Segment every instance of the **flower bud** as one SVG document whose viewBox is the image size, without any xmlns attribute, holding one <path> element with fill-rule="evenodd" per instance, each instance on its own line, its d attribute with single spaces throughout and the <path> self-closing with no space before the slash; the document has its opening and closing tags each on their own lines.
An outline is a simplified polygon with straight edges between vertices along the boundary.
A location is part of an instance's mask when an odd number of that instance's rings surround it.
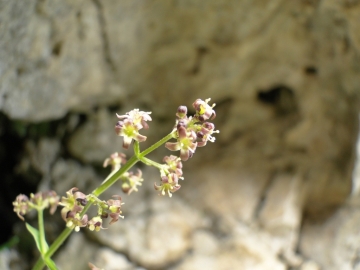
<svg viewBox="0 0 360 270">
<path fill-rule="evenodd" d="M 187 114 L 187 107 L 185 106 L 179 106 L 177 110 L 176 116 L 180 119 L 185 118 Z"/>
</svg>

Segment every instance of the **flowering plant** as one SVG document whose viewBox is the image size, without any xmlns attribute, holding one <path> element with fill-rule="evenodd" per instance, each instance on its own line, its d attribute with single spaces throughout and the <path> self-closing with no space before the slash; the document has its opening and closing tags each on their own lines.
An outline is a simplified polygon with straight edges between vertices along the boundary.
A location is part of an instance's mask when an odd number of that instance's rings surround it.
<svg viewBox="0 0 360 270">
<path fill-rule="evenodd" d="M 193 104 L 195 115 L 187 116 L 187 106 L 180 106 L 176 113 L 176 121 L 173 130 L 163 138 L 145 150 L 141 152 L 139 143 L 145 141 L 147 137 L 139 133 L 140 129 L 149 129 L 147 122 L 152 120 L 149 112 L 145 112 L 135 109 L 123 115 L 117 115 L 118 121 L 115 126 L 116 135 L 123 137 L 123 148 L 128 149 L 133 142 L 134 154 L 128 161 L 125 154 L 116 152 L 104 161 L 104 167 L 111 166 L 111 174 L 91 193 L 86 195 L 74 187 L 66 192 L 66 197 L 59 198 L 55 191 L 41 192 L 31 194 L 29 199 L 26 195 L 20 194 L 13 203 L 14 210 L 20 219 L 24 220 L 24 215 L 33 210 L 38 211 L 38 230 L 27 223 L 26 227 L 33 237 L 41 255 L 32 270 L 42 269 L 45 265 L 52 270 L 58 268 L 51 258 L 73 230 L 77 232 L 81 228 L 86 227 L 93 232 L 103 229 L 103 220 L 110 218 L 110 224 L 117 222 L 119 218 L 123 218 L 121 208 L 123 204 L 120 196 L 114 194 L 112 199 L 106 201 L 99 199 L 100 195 L 115 183 L 120 181 L 123 192 L 127 194 L 138 191 L 138 187 L 143 183 L 142 173 L 138 168 L 136 173 L 129 171 L 137 162 L 142 162 L 147 165 L 157 167 L 160 173 L 160 183 L 154 183 L 154 188 L 161 195 L 166 195 L 170 196 L 181 188 L 178 180 L 183 180 L 182 162 L 192 157 L 197 147 L 204 147 L 208 141 L 215 142 L 214 133 L 218 133 L 213 123 L 207 121 L 216 118 L 214 108 L 215 104 L 209 106 L 210 99 L 205 100 L 197 99 Z M 44 231 L 43 210 L 50 207 L 50 214 L 54 213 L 58 205 L 62 206 L 61 215 L 66 224 L 66 228 L 50 246 L 47 244 Z M 179 157 L 174 155 L 166 156 L 162 159 L 164 163 L 159 163 L 145 157 L 164 143 L 170 151 L 180 151 Z M 87 214 L 88 209 L 93 206 L 97 207 L 97 214 L 91 218 Z M 89 262 L 89 267 L 94 270 L 98 268 Z"/>
</svg>

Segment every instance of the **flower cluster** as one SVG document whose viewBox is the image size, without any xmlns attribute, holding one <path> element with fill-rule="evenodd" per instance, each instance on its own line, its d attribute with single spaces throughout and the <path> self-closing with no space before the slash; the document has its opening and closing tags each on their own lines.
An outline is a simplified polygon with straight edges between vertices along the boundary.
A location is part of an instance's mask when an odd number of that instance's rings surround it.
<svg viewBox="0 0 360 270">
<path fill-rule="evenodd" d="M 146 141 L 147 137 L 140 134 L 139 130 L 143 128 L 146 129 L 149 127 L 146 121 L 151 121 L 152 119 L 150 116 L 151 112 L 147 112 L 139 111 L 137 108 L 123 115 L 116 115 L 121 120 L 117 122 L 115 127 L 115 131 L 118 136 L 123 136 L 123 147 L 127 150 L 133 139 L 139 142 Z"/>
<path fill-rule="evenodd" d="M 143 178 L 142 177 L 142 173 L 140 169 L 137 169 L 137 173 L 130 172 L 126 172 L 120 176 L 119 180 L 121 180 L 121 185 L 123 192 L 127 194 L 131 194 L 134 190 L 136 193 L 139 189 L 137 187 L 142 185 Z M 125 154 L 116 152 L 109 156 L 110 157 L 105 160 L 103 166 L 106 167 L 109 165 L 113 166 L 112 167 L 112 172 L 116 171 L 120 169 L 122 164 L 126 163 L 126 158 Z"/>
<path fill-rule="evenodd" d="M 30 194 L 30 199 L 25 195 L 21 194 L 17 196 L 15 201 L 13 202 L 14 210 L 18 216 L 21 220 L 24 220 L 23 216 L 29 212 L 34 209 L 39 211 L 50 207 L 50 213 L 52 214 L 56 211 L 59 200 L 59 195 L 58 197 L 55 191 L 46 191 L 44 192 L 39 192 L 35 194 Z"/>
<path fill-rule="evenodd" d="M 166 142 L 165 147 L 172 151 L 176 151 L 180 150 L 180 156 L 181 160 L 185 161 L 192 157 L 197 147 L 205 146 L 208 141 L 213 142 L 215 141 L 215 137 L 212 136 L 213 133 L 219 133 L 219 130 L 214 130 L 215 128 L 214 124 L 206 121 L 210 119 L 211 120 L 215 118 L 216 116 L 214 109 L 215 103 L 211 107 L 208 103 L 210 99 L 203 100 L 197 99 L 193 104 L 196 114 L 192 117 L 187 117 L 187 106 L 180 106 L 178 109 L 176 114 L 177 118 L 175 127 L 176 131 L 176 142 Z"/>
<path fill-rule="evenodd" d="M 154 185 L 155 190 L 160 191 L 160 194 L 165 195 L 166 193 L 170 197 L 172 197 L 172 193 L 173 193 L 180 189 L 181 185 L 177 184 L 179 179 L 183 179 L 182 174 L 183 174 L 182 170 L 182 166 L 181 159 L 178 157 L 172 155 L 170 156 L 165 156 L 163 160 L 166 164 L 163 165 L 161 171 L 160 169 L 161 183 L 159 186 L 155 182 Z"/>
<path fill-rule="evenodd" d="M 121 201 L 121 197 L 114 195 L 114 199 L 111 199 L 107 201 L 101 201 L 95 196 L 91 194 L 87 196 L 76 188 L 73 188 L 66 192 L 67 197 L 62 197 L 61 201 L 59 204 L 63 206 L 61 213 L 62 217 L 66 223 L 66 226 L 77 231 L 79 231 L 81 227 L 88 227 L 92 231 L 98 231 L 102 228 L 103 220 L 110 216 L 111 220 L 109 224 L 115 223 L 120 217 L 123 218 L 121 215 L 121 205 L 123 204 Z M 98 207 L 97 215 L 90 219 L 87 214 L 82 214 L 82 211 L 88 202 L 89 201 L 94 205 Z"/>
<path fill-rule="evenodd" d="M 176 142 L 166 142 L 165 147 L 172 151 L 176 151 L 180 150 L 180 158 L 175 156 L 165 157 L 164 160 L 167 164 L 161 167 L 165 169 L 160 170 L 161 184 L 159 185 L 155 183 L 154 186 L 155 190 L 159 191 L 163 195 L 168 194 L 170 198 L 173 193 L 180 189 L 181 185 L 177 184 L 179 179 L 183 179 L 182 174 L 182 165 L 181 160 L 185 161 L 192 157 L 197 147 L 204 147 L 208 141 L 214 142 L 216 138 L 211 135 L 214 133 L 219 133 L 219 131 L 215 129 L 215 124 L 206 121 L 216 118 L 216 114 L 213 109 L 215 105 L 214 103 L 211 107 L 208 103 L 210 99 L 205 100 L 197 99 L 193 104 L 195 111 L 195 115 L 188 117 L 187 112 L 188 110 L 186 106 L 179 106 L 176 115 L 177 119 L 175 124 L 174 131 Z"/>
<path fill-rule="evenodd" d="M 125 164 L 126 162 L 126 155 L 122 153 L 114 152 L 116 153 L 111 154 L 109 158 L 106 158 L 103 164 L 103 167 L 108 167 L 106 166 L 111 165 L 111 171 L 116 171 L 120 169 L 121 168 L 121 164 Z"/>
<path fill-rule="evenodd" d="M 75 187 L 66 192 L 67 197 L 62 197 L 61 201 L 59 204 L 63 206 L 63 208 L 61 211 L 62 218 L 66 221 L 66 226 L 70 228 L 75 229 L 75 231 L 79 231 L 81 227 L 86 227 L 88 220 L 88 216 L 86 215 L 81 216 L 81 212 L 84 207 L 87 203 L 86 195 L 76 190 L 79 190 Z"/>
<path fill-rule="evenodd" d="M 138 162 L 142 162 L 146 165 L 156 167 L 160 172 L 160 183 L 154 183 L 154 188 L 161 195 L 167 195 L 171 197 L 174 192 L 178 191 L 181 187 L 178 180 L 183 180 L 183 162 L 192 157 L 198 147 L 204 147 L 208 141 L 215 142 L 214 133 L 220 133 L 210 121 L 217 116 L 214 110 L 215 104 L 209 106 L 210 99 L 203 100 L 198 99 L 192 104 L 195 111 L 194 116 L 188 116 L 188 110 L 186 106 L 181 106 L 177 108 L 175 125 L 170 133 L 144 151 L 140 151 L 139 142 L 145 141 L 147 137 L 139 133 L 141 129 L 149 129 L 147 121 L 152 121 L 151 112 L 146 112 L 135 109 L 123 115 L 117 115 L 118 120 L 115 126 L 116 135 L 123 137 L 123 147 L 127 150 L 134 139 L 134 156 L 127 161 L 125 154 L 116 152 L 104 161 L 103 167 L 111 166 L 111 173 L 93 192 L 87 195 L 81 192 L 75 187 L 67 191 L 65 196 L 60 199 L 54 191 L 31 194 L 29 199 L 26 195 L 20 194 L 13 203 L 14 209 L 20 219 L 24 220 L 24 215 L 34 209 L 38 211 L 39 223 L 39 229 L 37 230 L 28 225 L 26 227 L 34 237 L 42 258 L 36 263 L 35 268 L 40 270 L 45 264 L 53 270 L 54 261 L 48 260 L 51 256 L 65 240 L 70 230 L 79 231 L 83 226 L 92 231 L 99 231 L 103 228 L 104 220 L 109 219 L 109 226 L 122 218 L 122 201 L 120 196 L 115 195 L 110 199 L 106 201 L 101 200 L 97 197 L 119 180 L 122 190 L 127 194 L 138 191 L 138 187 L 142 185 L 143 180 L 141 170 L 137 169 L 136 173 L 128 170 Z M 42 212 L 44 208 L 50 208 L 50 214 L 54 213 L 58 205 L 62 205 L 61 215 L 65 222 L 68 229 L 58 237 L 50 248 L 46 244 Z M 164 143 L 166 148 L 172 151 L 180 151 L 179 156 L 172 155 L 164 157 L 162 165 L 146 157 L 150 153 Z M 91 219 L 86 212 L 93 206 L 98 209 L 96 213 Z M 89 262 L 89 267 L 93 270 L 101 270 L 101 269 Z M 172 138 L 176 140 L 171 142 Z"/>
<path fill-rule="evenodd" d="M 137 173 L 134 174 L 133 172 L 126 172 L 120 177 L 121 183 L 122 191 L 127 194 L 131 194 L 133 191 L 137 192 L 138 190 L 137 186 L 141 186 L 144 179 L 142 177 L 142 171 L 139 169 L 137 169 Z"/>
</svg>

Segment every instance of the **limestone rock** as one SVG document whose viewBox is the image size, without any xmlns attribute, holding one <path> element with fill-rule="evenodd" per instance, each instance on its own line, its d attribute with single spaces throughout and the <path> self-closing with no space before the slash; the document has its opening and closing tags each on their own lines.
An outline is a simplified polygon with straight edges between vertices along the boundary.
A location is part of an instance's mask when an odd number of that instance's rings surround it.
<svg viewBox="0 0 360 270">
<path fill-rule="evenodd" d="M 4 248 L 0 252 L 0 269 L 5 270 L 20 270 L 25 268 L 26 267 L 25 263 L 20 256 L 16 250 Z"/>
<path fill-rule="evenodd" d="M 312 261 L 309 261 L 305 262 L 301 265 L 300 270 L 320 270 L 320 269 L 319 265 Z"/>
<path fill-rule="evenodd" d="M 359 198 L 353 196 L 347 204 L 342 207 L 333 215 L 322 221 L 317 221 L 305 220 L 304 226 L 301 234 L 300 243 L 300 252 L 305 256 L 312 259 L 321 265 L 321 269 L 327 269 L 331 270 L 340 269 L 347 270 L 354 269 L 358 269 L 359 265 L 359 250 L 360 246 L 359 225 L 360 213 L 359 202 Z"/>
<path fill-rule="evenodd" d="M 92 115 L 90 119 L 73 134 L 72 134 L 68 144 L 68 148 L 71 153 L 82 161 L 84 162 L 102 164 L 107 157 L 114 152 L 122 151 L 122 141 L 115 133 L 114 128 L 117 121 L 115 113 L 111 114 L 108 112 L 106 108 L 100 108 L 96 114 Z"/>
<path fill-rule="evenodd" d="M 221 217 L 220 220 L 231 218 L 237 219 L 246 222 L 251 222 L 254 218 L 256 213 L 260 198 L 266 188 L 266 184 L 269 176 L 261 171 L 255 172 L 242 171 L 235 168 L 224 166 L 214 165 L 210 167 L 206 166 L 189 169 L 184 168 L 184 176 L 185 180 L 181 183 L 182 185 L 181 189 L 176 195 L 184 197 L 188 201 L 207 212 L 215 215 Z M 203 149 L 198 149 L 193 159 L 200 153 Z"/>
<path fill-rule="evenodd" d="M 127 215 L 124 211 L 125 218 L 110 226 L 107 230 L 101 231 L 93 235 L 99 242 L 110 247 L 119 252 L 123 252 L 127 254 L 131 260 L 146 268 L 157 269 L 165 267 L 171 263 L 181 259 L 186 253 L 190 247 L 191 234 L 194 229 L 203 226 L 203 222 L 198 212 L 194 209 L 190 209 L 185 202 L 176 198 L 159 197 L 153 189 L 152 191 L 154 195 L 149 198 L 138 197 L 131 202 L 126 199 L 129 197 L 124 197 L 123 201 L 125 201 L 124 209 L 128 208 L 129 214 Z M 143 205 L 136 213 L 131 213 L 131 208 L 135 203 Z M 131 196 L 135 197 L 139 194 L 131 194 Z"/>
<path fill-rule="evenodd" d="M 276 175 L 268 187 L 266 196 L 264 199 L 263 206 L 259 211 L 259 221 L 262 227 L 272 235 L 276 239 L 280 242 L 282 242 L 282 248 L 286 250 L 295 250 L 298 242 L 298 235 L 301 225 L 304 196 L 306 189 L 302 178 L 298 176 L 280 175 Z"/>
<path fill-rule="evenodd" d="M 32 166 L 38 170 L 38 172 L 44 175 L 48 175 L 50 173 L 51 167 L 59 154 L 60 148 L 60 143 L 58 140 L 54 139 L 43 138 L 36 144 L 32 141 L 27 141 L 26 147 L 30 160 Z"/>
<path fill-rule="evenodd" d="M 211 270 L 214 269 L 240 269 L 249 270 L 253 269 L 272 270 L 270 269 L 279 270 L 287 269 L 285 264 L 278 260 L 276 253 L 272 248 L 269 241 L 270 239 L 259 235 L 244 225 L 241 229 L 240 226 L 231 236 L 226 243 L 222 243 L 222 247 L 213 253 L 205 254 L 200 252 L 196 252 L 192 255 L 188 256 L 182 263 L 172 269 L 181 270 L 190 269 L 188 270 L 207 269 Z"/>
<path fill-rule="evenodd" d="M 108 248 L 100 248 L 96 253 L 95 260 L 94 258 L 93 264 L 103 269 L 110 270 L 135 270 L 135 267 L 128 261 L 124 255 L 120 254 L 119 254 Z"/>
<path fill-rule="evenodd" d="M 156 118 L 168 120 L 178 105 L 189 104 L 198 97 L 204 98 L 211 97 L 217 102 L 220 116 L 216 124 L 222 131 L 217 138 L 222 147 L 215 146 L 205 154 L 210 159 L 216 159 L 224 152 L 222 163 L 248 171 L 256 171 L 255 164 L 266 164 L 268 173 L 294 167 L 294 174 L 305 175 L 313 185 L 306 200 L 307 211 L 315 212 L 341 204 L 349 193 L 356 129 L 357 107 L 357 95 L 360 85 L 358 74 L 360 70 L 358 49 L 360 45 L 357 19 L 358 5 L 348 5 L 346 1 L 284 3 L 279 0 L 255 4 L 245 1 L 197 1 L 173 3 L 166 1 L 127 2 L 101 1 L 79 1 L 70 4 L 59 0 L 48 2 L 27 1 L 26 5 L 18 5 L 16 1 L 4 0 L 0 15 L 3 19 L 0 64 L 0 109 L 13 118 L 35 121 L 58 118 L 70 110 L 90 111 L 96 105 L 120 104 L 130 107 L 142 106 L 153 110 Z"/>
<path fill-rule="evenodd" d="M 72 234 L 69 240 L 64 248 L 56 255 L 54 260 L 57 265 L 60 269 L 70 269 L 89 270 L 88 262 L 92 262 L 99 249 L 96 245 L 87 240 L 81 232 Z"/>
<path fill-rule="evenodd" d="M 104 48 L 99 17 L 99 11 L 94 2 L 82 1 L 67 3 L 62 1 L 40 2 L 32 0 L 20 5 L 18 1 L 2 1 L 0 15 L 3 22 L 0 31 L 2 35 L 2 41 L 0 45 L 0 91 L 1 95 L 0 108 L 13 119 L 20 119 L 36 121 L 59 118 L 65 115 L 69 109 L 88 109 L 103 102 L 107 103 L 112 102 L 114 97 L 120 97 L 123 92 L 120 86 L 113 83 L 103 52 Z"/>
<path fill-rule="evenodd" d="M 345 201 L 350 192 L 358 125 L 360 57 L 359 4 L 356 0 L 302 1 L 230 1 L 226 0 L 208 1 L 201 0 L 183 1 L 114 1 L 110 0 L 72 1 L 0 0 L 0 110 L 11 118 L 34 122 L 60 118 L 70 111 L 80 111 L 89 115 L 88 120 L 71 138 L 67 146 L 72 154 L 81 161 L 98 163 L 122 142 L 113 142 L 113 123 L 99 120 L 107 117 L 106 106 L 115 105 L 125 110 L 135 108 L 153 111 L 154 121 L 149 134 L 163 136 L 164 125 L 174 126 L 173 116 L 178 105 L 190 105 L 197 98 L 211 98 L 217 105 L 216 127 L 220 130 L 215 143 L 197 151 L 185 168 L 185 180 L 181 189 L 171 201 L 157 198 L 154 203 L 150 191 L 145 188 L 134 214 L 108 229 L 108 238 L 99 238 L 100 242 L 127 254 L 130 259 L 146 267 L 166 267 L 172 263 L 183 269 L 231 269 L 235 266 L 241 269 L 282 269 L 288 267 L 301 267 L 294 254 L 300 234 L 301 254 L 322 266 L 332 263 L 339 269 L 346 269 L 358 264 L 356 237 L 357 208 L 343 208 L 319 225 L 306 222 L 303 229 L 299 229 L 303 216 L 330 214 Z M 99 177 L 91 167 L 69 160 L 54 160 L 50 173 L 53 185 L 60 194 L 75 185 L 91 191 Z M 239 224 L 245 224 L 244 240 L 230 243 L 218 241 L 215 236 L 207 236 L 214 245 L 209 251 L 192 241 L 193 231 L 205 227 L 227 237 L 236 235 Z M 295 257 L 289 265 L 276 258 L 283 256 L 288 258 Z M 48 163 L 35 165 L 42 171 L 49 171 Z M 217 259 L 208 255 L 218 248 L 221 253 Z M 187 257 L 187 251 L 193 247 L 200 252 Z M 101 107 L 97 114 L 93 114 L 93 107 Z M 335 251 L 349 261 L 341 260 Z"/>
<path fill-rule="evenodd" d="M 67 160 L 59 159 L 54 165 L 51 172 L 52 182 L 52 188 L 59 194 L 65 195 L 66 191 L 70 190 L 73 187 L 77 187 L 81 192 L 88 193 L 92 191 L 101 183 L 101 179 L 97 176 L 92 167 L 88 166 L 81 166 L 77 161 L 73 160 Z"/>
<path fill-rule="evenodd" d="M 202 255 L 214 255 L 219 251 L 220 247 L 218 242 L 214 235 L 209 232 L 202 230 L 198 230 L 200 231 L 195 231 L 193 234 L 193 249 L 194 253 Z"/>
</svg>

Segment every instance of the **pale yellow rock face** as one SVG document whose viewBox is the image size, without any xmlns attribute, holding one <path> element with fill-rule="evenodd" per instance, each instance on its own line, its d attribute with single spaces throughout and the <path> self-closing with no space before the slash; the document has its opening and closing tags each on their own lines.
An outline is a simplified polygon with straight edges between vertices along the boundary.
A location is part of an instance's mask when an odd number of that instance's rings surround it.
<svg viewBox="0 0 360 270">
<path fill-rule="evenodd" d="M 190 106 L 196 98 L 209 99 L 216 104 L 216 142 L 197 149 L 194 157 L 185 163 L 182 187 L 174 196 L 180 213 L 203 215 L 204 221 L 195 220 L 190 225 L 168 207 L 163 210 L 156 206 L 151 207 L 154 216 L 148 217 L 145 210 L 139 210 L 141 218 L 125 220 L 117 243 L 111 243 L 111 237 L 97 239 L 116 250 L 125 253 L 132 262 L 147 268 L 198 269 L 319 269 L 326 261 L 320 254 L 331 247 L 323 243 L 315 251 L 310 242 L 323 227 L 312 227 L 312 218 L 342 217 L 342 213 L 334 214 L 334 209 L 342 205 L 350 193 L 358 125 L 360 81 L 360 3 L 355 0 L 303 1 L 265 0 L 152 0 L 34 1 L 0 0 L 0 110 L 11 118 L 35 122 L 61 118 L 68 113 L 80 112 L 89 116 L 83 126 L 76 130 L 65 145 L 73 157 L 86 163 L 100 164 L 110 150 L 121 151 L 122 139 L 112 136 L 117 117 L 107 107 L 118 106 L 120 115 L 134 107 L 153 112 L 146 146 L 172 130 L 177 106 L 182 105 Z M 66 179 L 65 172 L 70 166 L 80 170 L 80 165 L 57 160 L 49 175 Z M 200 246 L 198 230 L 204 230 L 212 235 L 200 235 L 215 251 L 189 254 Z M 152 196 L 142 196 L 143 203 L 148 204 Z M 343 241 L 332 242 L 340 251 Z M 169 238 L 165 250 L 161 250 L 165 238 Z M 150 176 L 151 185 L 159 178 Z M 239 234 L 248 236 L 241 243 Z M 338 237 L 349 236 L 344 230 Z M 303 232 L 304 216 L 308 217 Z M 177 203 L 184 204 L 185 212 Z M 93 107 L 100 108 L 95 114 Z"/>
</svg>

